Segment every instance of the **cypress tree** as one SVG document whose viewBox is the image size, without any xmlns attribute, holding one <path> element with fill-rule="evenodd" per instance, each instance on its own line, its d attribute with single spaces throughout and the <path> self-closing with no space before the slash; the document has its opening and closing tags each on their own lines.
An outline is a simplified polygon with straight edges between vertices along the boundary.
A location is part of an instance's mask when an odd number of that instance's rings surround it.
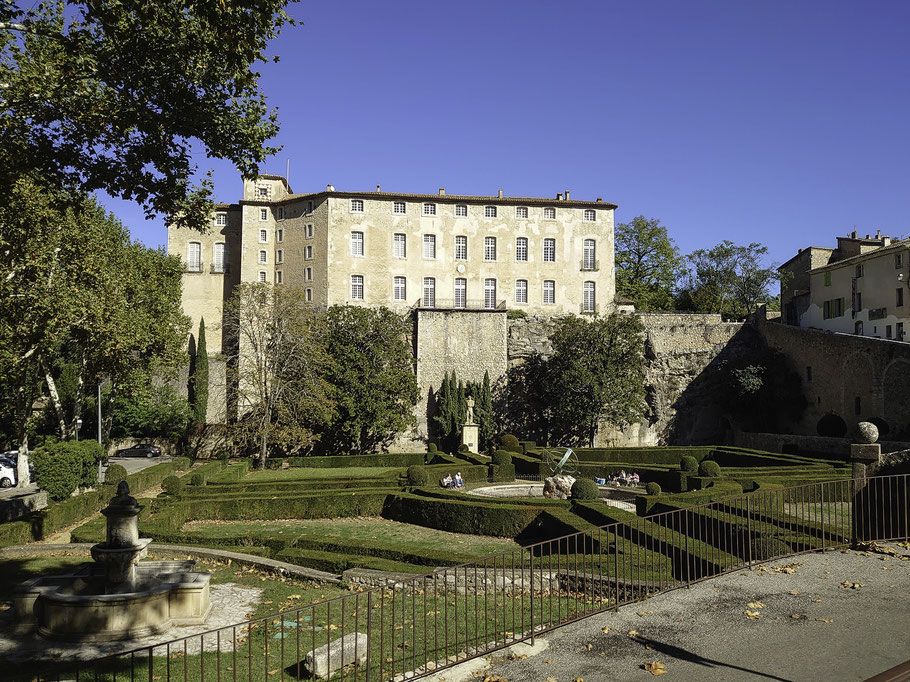
<svg viewBox="0 0 910 682">
<path fill-rule="evenodd" d="M 445 443 L 449 438 L 451 427 L 451 413 L 452 409 L 449 388 L 449 382 L 448 373 L 447 371 L 436 393 L 436 413 L 434 420 L 439 431 L 441 443 L 445 450 Z"/>
<path fill-rule="evenodd" d="M 195 358 L 195 367 L 191 381 L 193 388 L 192 396 L 193 400 L 192 406 L 196 422 L 200 424 L 206 424 L 208 394 L 209 374 L 204 317 L 200 322 L 197 348 Z"/>
<path fill-rule="evenodd" d="M 495 429 L 489 373 L 485 372 L 482 386 L 480 388 L 480 394 L 481 416 L 479 420 L 481 441 L 484 447 L 489 447 L 492 442 Z"/>
</svg>

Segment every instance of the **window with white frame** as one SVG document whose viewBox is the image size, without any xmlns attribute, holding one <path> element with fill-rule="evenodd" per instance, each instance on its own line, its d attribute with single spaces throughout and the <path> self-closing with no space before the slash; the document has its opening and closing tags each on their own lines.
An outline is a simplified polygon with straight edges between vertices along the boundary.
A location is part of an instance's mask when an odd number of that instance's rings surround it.
<svg viewBox="0 0 910 682">
<path fill-rule="evenodd" d="M 422 307 L 435 307 L 435 278 L 429 277 L 425 277 L 423 280 L 423 292 Z"/>
<path fill-rule="evenodd" d="M 583 270 L 594 270 L 596 262 L 596 245 L 594 239 L 585 239 L 583 243 Z"/>
<path fill-rule="evenodd" d="M 224 273 L 226 261 L 225 254 L 226 256 L 225 244 L 220 242 L 214 244 L 213 251 L 212 270 L 217 273 Z"/>
<path fill-rule="evenodd" d="M 187 269 L 191 272 L 201 272 L 201 242 L 188 242 L 187 261 Z"/>
<path fill-rule="evenodd" d="M 423 203 L 423 215 L 428 216 L 436 216 L 436 203 Z"/>
<path fill-rule="evenodd" d="M 484 244 L 484 261 L 496 261 L 496 237 L 485 237 Z"/>
<path fill-rule="evenodd" d="M 496 280 L 493 278 L 488 278 L 484 280 L 484 306 L 488 309 L 495 309 L 496 305 Z"/>
<path fill-rule="evenodd" d="M 307 224 L 305 227 L 305 237 L 308 238 L 313 238 L 314 234 L 314 228 L 313 224 Z"/>
<path fill-rule="evenodd" d="M 595 282 L 591 281 L 585 281 L 583 287 L 583 312 L 590 313 L 594 313 L 596 310 Z"/>
<path fill-rule="evenodd" d="M 484 217 L 489 218 L 493 218 L 497 217 L 497 206 L 484 206 Z"/>
<path fill-rule="evenodd" d="M 395 233 L 393 236 L 393 256 L 396 258 L 407 258 L 407 235 L 403 233 Z"/>
<path fill-rule="evenodd" d="M 525 237 L 516 237 L 515 257 L 516 261 L 528 261 L 528 239 Z"/>
<path fill-rule="evenodd" d="M 268 219 L 268 209 L 262 208 L 260 210 L 260 221 L 267 221 Z"/>
<path fill-rule="evenodd" d="M 584 212 L 584 220 L 587 221 L 592 222 L 596 220 L 596 214 L 595 210 L 591 209 L 586 209 Z"/>
<path fill-rule="evenodd" d="M 277 232 L 277 241 L 279 242 L 283 242 L 284 233 L 283 229 L 278 229 Z"/>
<path fill-rule="evenodd" d="M 556 258 L 556 242 L 555 238 L 545 238 L 543 241 L 543 262 L 555 262 Z"/>
<path fill-rule="evenodd" d="M 283 251 L 284 250 L 280 249 L 276 251 L 276 263 L 283 263 Z"/>
<path fill-rule="evenodd" d="M 454 285 L 454 308 L 466 308 L 466 278 L 455 278 Z"/>
<path fill-rule="evenodd" d="M 258 276 L 258 280 L 261 284 L 267 282 L 267 273 L 264 271 L 259 271 Z"/>
<path fill-rule="evenodd" d="M 545 207 L 543 213 L 544 219 L 549 220 L 554 220 L 556 217 L 556 208 L 552 207 Z"/>
<path fill-rule="evenodd" d="M 311 288 L 307 288 L 306 290 L 305 288 L 305 300 L 308 302 L 312 302 L 312 290 Z"/>
<path fill-rule="evenodd" d="M 267 230 L 263 229 L 259 229 L 259 242 L 262 243 L 267 243 L 268 241 L 268 234 Z"/>
<path fill-rule="evenodd" d="M 308 214 L 313 212 L 314 208 L 314 203 L 312 200 L 308 201 L 306 207 L 306 211 Z"/>
<path fill-rule="evenodd" d="M 468 214 L 468 209 L 467 205 L 461 204 L 457 204 L 455 207 L 455 217 L 466 217 Z"/>
<path fill-rule="evenodd" d="M 459 235 L 455 237 L 455 247 L 454 256 L 456 260 L 467 260 L 468 255 L 467 246 L 467 236 Z"/>
<path fill-rule="evenodd" d="M 361 231 L 351 231 L 351 256 L 364 256 L 364 233 Z"/>
<path fill-rule="evenodd" d="M 285 207 L 281 206 L 280 205 L 277 209 L 277 216 L 278 220 L 284 220 L 285 218 Z"/>
<path fill-rule="evenodd" d="M 283 275 L 282 271 L 278 270 L 277 272 L 276 270 L 276 283 L 278 284 L 282 284 L 283 282 Z"/>
<path fill-rule="evenodd" d="M 423 237 L 423 257 L 426 259 L 436 259 L 436 236 L 431 234 L 425 234 Z"/>
<path fill-rule="evenodd" d="M 268 198 L 269 194 L 269 186 L 259 186 L 257 189 L 257 194 L 258 198 Z"/>
<path fill-rule="evenodd" d="M 528 208 L 526 207 L 520 206 L 516 208 L 516 218 L 523 219 L 528 219 Z"/>
<path fill-rule="evenodd" d="M 406 206 L 405 202 L 394 202 L 393 207 L 393 214 L 406 214 Z"/>
<path fill-rule="evenodd" d="M 543 280 L 543 304 L 555 304 L 555 281 L 551 280 Z"/>
<path fill-rule="evenodd" d="M 227 215 L 223 213 L 218 213 L 220 214 L 216 214 L 215 222 L 216 226 L 225 226 L 227 223 Z"/>
<path fill-rule="evenodd" d="M 528 302 L 528 281 L 523 279 L 518 279 L 515 283 L 515 302 L 525 304 Z"/>
<path fill-rule="evenodd" d="M 402 276 L 395 276 L 393 279 L 393 299 L 397 301 L 406 301 L 406 277 Z"/>
<path fill-rule="evenodd" d="M 313 246 L 311 245 L 307 245 L 304 249 L 304 256 L 305 260 L 311 260 L 313 257 Z"/>
<path fill-rule="evenodd" d="M 364 296 L 364 279 L 363 275 L 351 275 L 351 300 L 363 300 Z"/>
<path fill-rule="evenodd" d="M 364 209 L 364 204 L 363 200 L 359 199 L 351 199 L 350 204 L 350 208 L 351 212 L 363 213 Z"/>
<path fill-rule="evenodd" d="M 304 277 L 305 281 L 312 281 L 313 277 L 313 271 L 311 267 L 306 267 L 304 273 Z"/>
<path fill-rule="evenodd" d="M 267 262 L 267 251 L 265 250 L 259 250 L 258 258 L 258 262 L 261 264 L 266 264 Z"/>
</svg>

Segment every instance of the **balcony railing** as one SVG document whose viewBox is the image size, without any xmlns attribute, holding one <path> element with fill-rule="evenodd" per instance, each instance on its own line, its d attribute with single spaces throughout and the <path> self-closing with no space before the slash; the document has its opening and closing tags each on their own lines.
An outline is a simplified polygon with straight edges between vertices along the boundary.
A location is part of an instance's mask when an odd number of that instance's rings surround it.
<svg viewBox="0 0 910 682">
<path fill-rule="evenodd" d="M 599 314 L 599 304 L 587 305 L 583 302 L 580 306 L 580 313 L 586 315 L 595 315 Z"/>
<path fill-rule="evenodd" d="M 495 303 L 495 305 L 488 305 L 486 301 L 482 299 L 467 299 L 463 300 L 459 299 L 422 298 L 417 300 L 413 307 L 417 309 L 458 310 L 473 310 L 506 311 L 506 301 L 502 300 Z"/>
<path fill-rule="evenodd" d="M 599 260 L 583 259 L 580 262 L 580 271 L 599 271 Z"/>
<path fill-rule="evenodd" d="M 210 272 L 214 274 L 226 274 L 230 272 L 229 264 L 225 263 L 213 263 L 210 267 Z"/>
<path fill-rule="evenodd" d="M 187 263 L 185 269 L 186 272 L 195 273 L 199 273 L 203 272 L 203 265 L 201 261 L 197 263 Z"/>
</svg>

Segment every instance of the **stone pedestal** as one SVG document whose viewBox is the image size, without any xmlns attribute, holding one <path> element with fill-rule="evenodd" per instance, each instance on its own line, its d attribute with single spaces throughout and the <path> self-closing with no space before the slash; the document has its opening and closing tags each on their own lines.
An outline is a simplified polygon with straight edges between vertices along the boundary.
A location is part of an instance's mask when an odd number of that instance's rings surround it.
<svg viewBox="0 0 910 682">
<path fill-rule="evenodd" d="M 462 444 L 467 446 L 469 451 L 473 453 L 479 453 L 479 426 L 475 424 L 465 424 L 462 428 Z"/>
</svg>

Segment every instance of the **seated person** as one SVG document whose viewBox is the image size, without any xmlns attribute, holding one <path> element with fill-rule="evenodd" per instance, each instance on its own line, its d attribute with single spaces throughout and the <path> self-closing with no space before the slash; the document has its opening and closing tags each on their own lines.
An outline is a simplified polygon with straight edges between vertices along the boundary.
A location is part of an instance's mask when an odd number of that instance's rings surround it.
<svg viewBox="0 0 910 682">
<path fill-rule="evenodd" d="M 637 472 L 632 475 L 632 484 L 636 486 L 640 484 L 640 478 L 638 473 Z"/>
<path fill-rule="evenodd" d="M 606 485 L 606 479 L 597 477 L 594 478 L 596 484 L 599 485 Z"/>
<path fill-rule="evenodd" d="M 441 481 L 441 486 L 445 488 L 449 488 L 453 487 L 453 480 L 451 476 L 447 474 Z"/>
<path fill-rule="evenodd" d="M 461 476 L 460 472 L 457 472 L 455 476 L 454 481 L 455 486 L 453 487 L 464 487 L 464 482 Z"/>
</svg>

